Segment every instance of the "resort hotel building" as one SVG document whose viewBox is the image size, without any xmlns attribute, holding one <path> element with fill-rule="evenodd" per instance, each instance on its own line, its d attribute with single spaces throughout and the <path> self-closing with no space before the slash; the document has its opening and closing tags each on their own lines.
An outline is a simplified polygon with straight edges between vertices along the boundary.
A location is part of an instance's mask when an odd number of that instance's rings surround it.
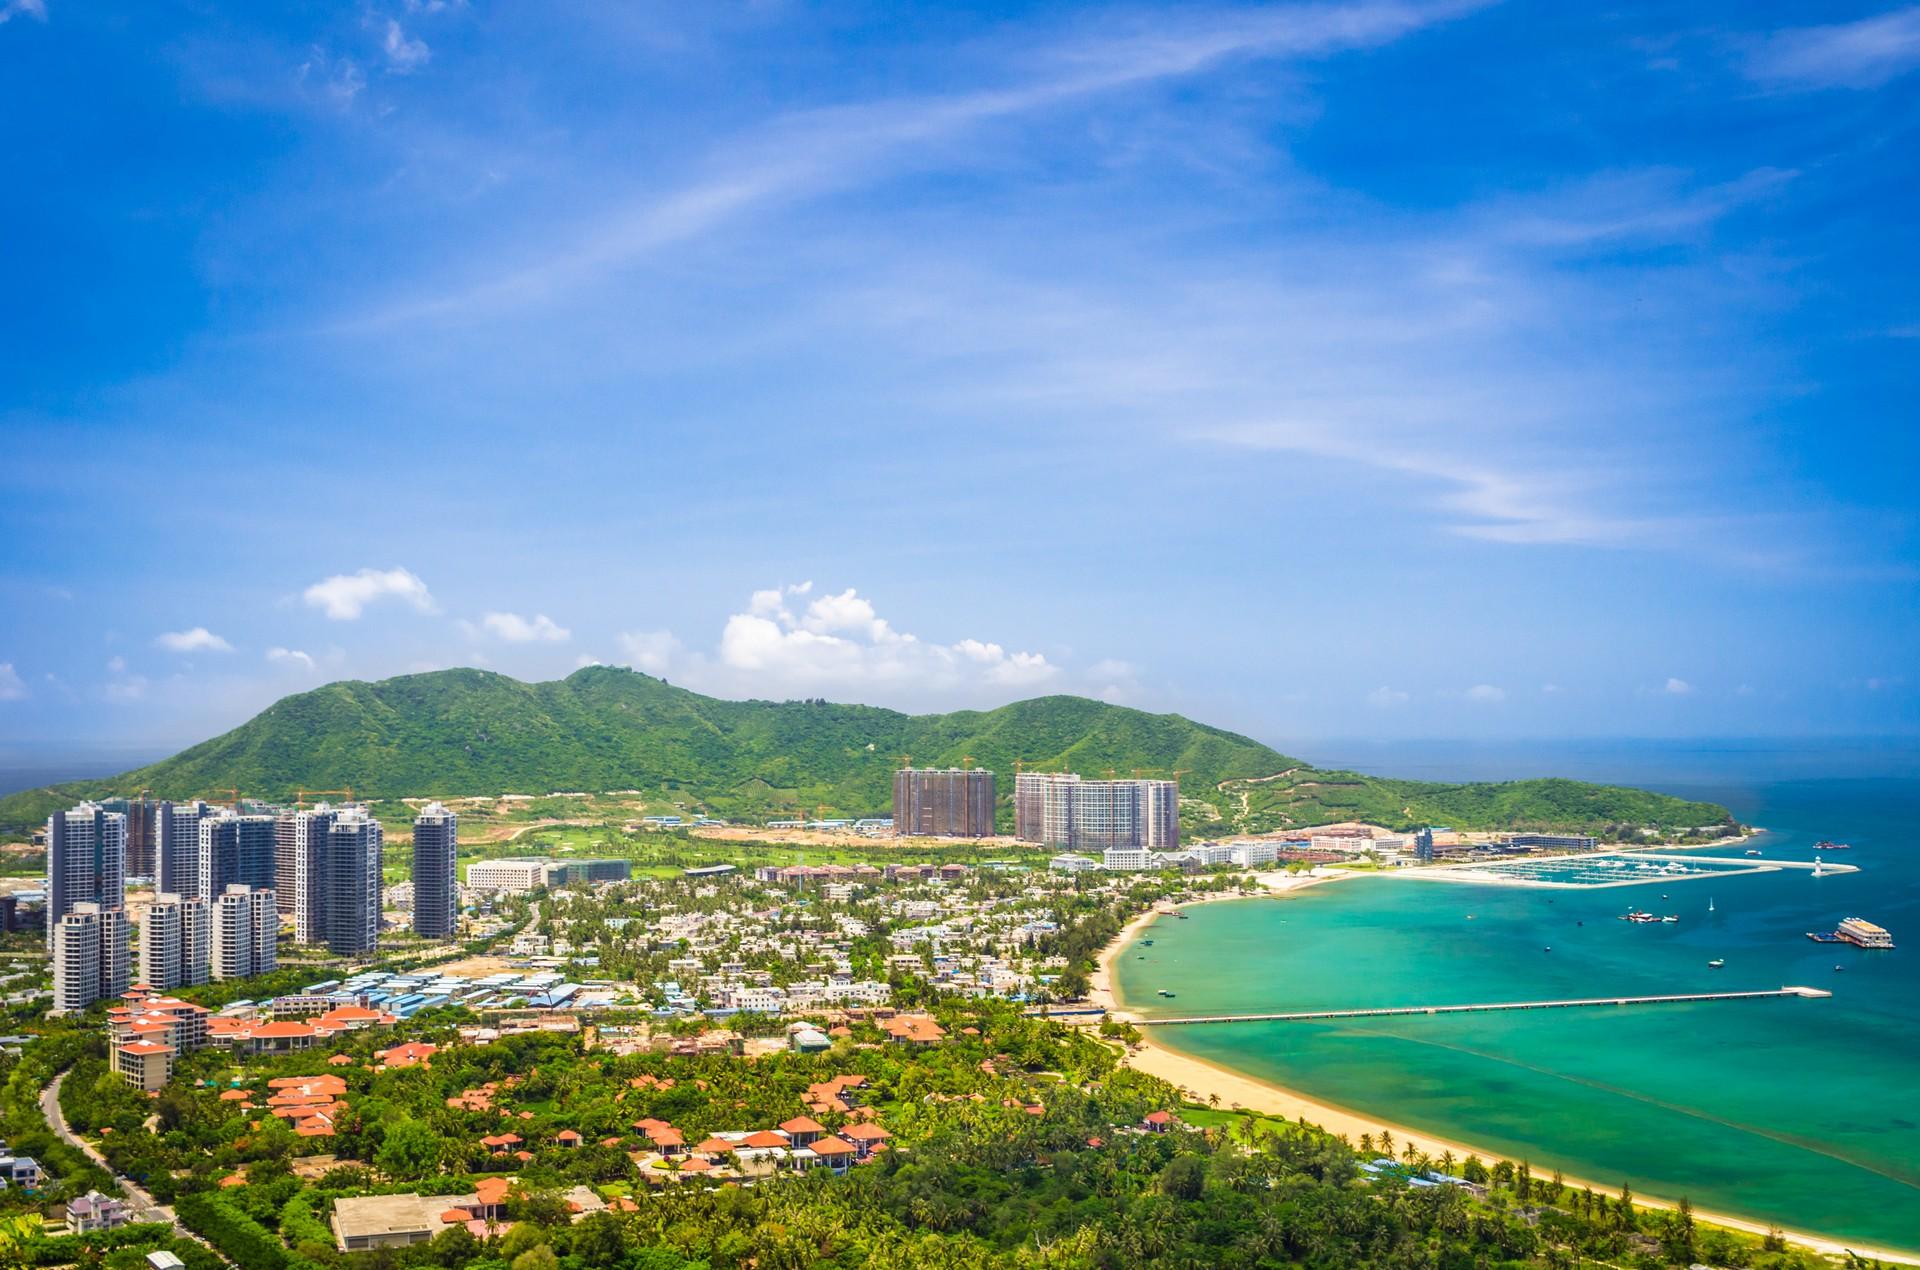
<svg viewBox="0 0 1920 1270">
<path fill-rule="evenodd" d="M 1084 780 L 1077 774 L 1023 773 L 1017 775 L 1015 793 L 1016 835 L 1023 840 L 1085 853 L 1117 851 L 1176 850 L 1179 844 L 1179 800 L 1177 783 L 1166 779 Z"/>
</svg>

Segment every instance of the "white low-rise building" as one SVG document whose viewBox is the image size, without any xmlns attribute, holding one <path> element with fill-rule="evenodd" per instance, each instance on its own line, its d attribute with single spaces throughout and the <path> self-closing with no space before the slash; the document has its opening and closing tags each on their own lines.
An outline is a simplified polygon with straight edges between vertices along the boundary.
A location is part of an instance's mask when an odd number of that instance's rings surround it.
<svg viewBox="0 0 1920 1270">
<path fill-rule="evenodd" d="M 1056 855 L 1049 860 L 1049 869 L 1056 872 L 1077 873 L 1101 868 L 1101 862 L 1084 855 L 1069 852 Z"/>
<path fill-rule="evenodd" d="M 1271 841 L 1245 841 L 1228 844 L 1230 862 L 1241 867 L 1254 868 L 1275 864 L 1278 856 L 1278 845 Z"/>
<path fill-rule="evenodd" d="M 1103 864 L 1106 869 L 1112 871 L 1141 871 L 1149 868 L 1149 852 L 1144 848 L 1111 848 L 1103 852 Z"/>
</svg>

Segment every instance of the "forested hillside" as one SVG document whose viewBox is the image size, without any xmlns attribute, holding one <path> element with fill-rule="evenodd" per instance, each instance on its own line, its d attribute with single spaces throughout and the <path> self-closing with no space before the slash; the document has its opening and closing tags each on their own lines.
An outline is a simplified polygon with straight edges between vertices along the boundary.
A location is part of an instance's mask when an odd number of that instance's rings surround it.
<svg viewBox="0 0 1920 1270">
<path fill-rule="evenodd" d="M 708 697 L 630 670 L 595 666 L 558 681 L 528 684 L 487 670 L 454 669 L 371 682 L 343 681 L 283 699 L 240 727 L 162 761 L 117 777 L 25 792 L 0 801 L 0 825 L 26 826 L 80 797 L 152 791 L 158 797 L 189 798 L 237 787 L 246 796 L 285 801 L 297 790 L 345 790 L 374 798 L 628 790 L 661 795 L 728 817 L 753 818 L 783 813 L 886 814 L 890 805 L 890 774 L 905 755 L 917 766 L 976 765 L 997 772 L 1003 827 L 1009 828 L 1015 764 L 1088 776 L 1180 773 L 1185 823 L 1196 833 L 1264 831 L 1352 818 L 1395 826 L 1438 822 L 1462 828 L 1601 827 L 1613 823 L 1701 826 L 1726 820 L 1725 809 L 1633 790 L 1548 780 L 1470 785 L 1403 782 L 1350 773 L 1323 772 L 1243 736 L 1187 720 L 1070 696 L 1040 697 L 991 710 L 915 716 L 881 708 L 808 701 L 734 701 Z"/>
</svg>

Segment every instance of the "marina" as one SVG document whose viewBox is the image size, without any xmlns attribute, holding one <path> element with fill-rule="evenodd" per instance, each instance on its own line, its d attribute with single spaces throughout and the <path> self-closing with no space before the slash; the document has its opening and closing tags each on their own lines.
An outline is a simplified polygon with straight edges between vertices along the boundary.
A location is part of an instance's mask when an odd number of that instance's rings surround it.
<svg viewBox="0 0 1920 1270">
<path fill-rule="evenodd" d="M 1732 877 L 1800 869 L 1818 877 L 1859 872 L 1859 866 L 1826 862 L 1818 858 L 1808 861 L 1738 858 L 1644 851 L 1612 851 L 1573 856 L 1553 856 L 1403 870 L 1392 876 L 1419 880 L 1587 890 L 1602 888 Z"/>
</svg>

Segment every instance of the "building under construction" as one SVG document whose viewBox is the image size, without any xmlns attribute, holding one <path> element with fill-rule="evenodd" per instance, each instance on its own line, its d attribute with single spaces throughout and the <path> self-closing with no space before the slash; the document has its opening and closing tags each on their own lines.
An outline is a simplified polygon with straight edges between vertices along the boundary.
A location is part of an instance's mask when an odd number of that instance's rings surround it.
<svg viewBox="0 0 1920 1270">
<path fill-rule="evenodd" d="M 918 769 L 907 767 L 894 772 L 893 795 L 893 829 L 896 836 L 920 836 L 978 838 L 992 836 L 995 831 L 995 785 L 993 772 L 981 769 Z"/>
</svg>

